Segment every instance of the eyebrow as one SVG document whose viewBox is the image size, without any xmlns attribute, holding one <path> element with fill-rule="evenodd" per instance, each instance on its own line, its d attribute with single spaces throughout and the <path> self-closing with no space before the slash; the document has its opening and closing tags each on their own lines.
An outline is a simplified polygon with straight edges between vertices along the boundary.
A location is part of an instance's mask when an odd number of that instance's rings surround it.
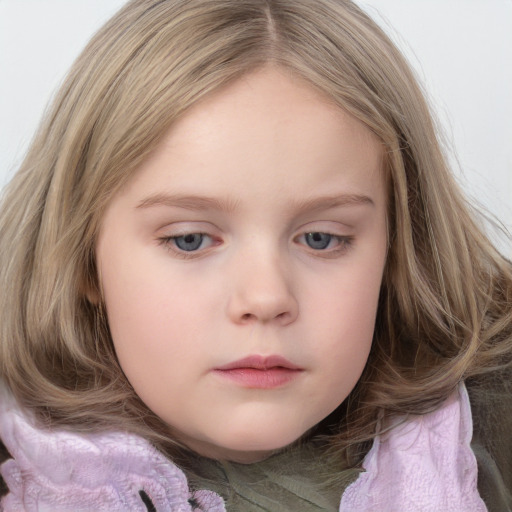
<svg viewBox="0 0 512 512">
<path fill-rule="evenodd" d="M 302 201 L 296 202 L 294 206 L 295 206 L 297 210 L 310 212 L 320 210 L 325 210 L 339 207 L 363 205 L 375 206 L 374 201 L 368 196 L 361 194 L 338 194 L 340 195 L 323 196 Z"/>
<path fill-rule="evenodd" d="M 143 209 L 158 206 L 177 207 L 189 210 L 216 210 L 228 213 L 232 213 L 236 210 L 238 202 L 231 200 L 220 200 L 215 198 L 204 196 L 170 195 L 162 194 L 155 194 L 144 199 L 136 206 Z"/>
<path fill-rule="evenodd" d="M 148 197 L 139 202 L 137 208 L 144 209 L 158 206 L 177 207 L 189 210 L 197 211 L 206 210 L 215 210 L 228 213 L 233 213 L 238 207 L 238 201 L 231 199 L 222 200 L 215 198 L 204 196 L 155 194 Z M 310 212 L 314 211 L 331 209 L 338 207 L 364 205 L 375 206 L 374 201 L 368 196 L 360 194 L 338 194 L 340 195 L 324 196 L 294 202 L 292 206 L 298 211 L 306 211 Z"/>
</svg>

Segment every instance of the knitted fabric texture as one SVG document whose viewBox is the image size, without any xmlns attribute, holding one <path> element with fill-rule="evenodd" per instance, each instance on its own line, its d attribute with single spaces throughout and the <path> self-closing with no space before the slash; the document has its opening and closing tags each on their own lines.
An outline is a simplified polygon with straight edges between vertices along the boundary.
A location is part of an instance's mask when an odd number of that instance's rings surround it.
<svg viewBox="0 0 512 512">
<path fill-rule="evenodd" d="M 340 506 L 340 512 L 398 512 L 485 512 L 487 509 L 477 490 L 478 469 L 476 459 L 470 447 L 473 429 L 470 402 L 465 386 L 461 384 L 458 388 L 439 409 L 427 415 L 414 417 L 402 423 L 395 421 L 395 428 L 376 438 L 362 465 L 366 471 L 344 492 Z"/>
<path fill-rule="evenodd" d="M 37 428 L 29 414 L 19 409 L 11 397 L 4 390 L 0 394 L 0 436 L 13 457 L 2 465 L 0 470 L 11 492 L 2 500 L 3 511 L 50 512 L 114 511 L 225 512 L 224 501 L 216 493 L 206 490 L 190 492 L 184 473 L 146 441 L 137 436 L 125 433 L 77 434 L 59 430 L 48 431 Z M 402 422 L 396 420 L 394 427 L 385 434 L 377 437 L 363 464 L 365 471 L 347 489 L 341 498 L 340 512 L 483 512 L 487 510 L 477 491 L 477 462 L 471 449 L 472 423 L 470 405 L 465 387 L 461 385 L 442 407 L 432 413 Z"/>
<path fill-rule="evenodd" d="M 215 512 L 225 512 L 223 500 L 213 492 L 205 491 L 190 493 L 185 476 L 182 471 L 141 437 L 125 433 L 77 434 L 64 431 L 48 431 L 36 428 L 30 417 L 19 409 L 11 398 L 5 392 L 0 394 L 0 436 L 13 457 L 2 465 L 1 472 L 11 492 L 2 501 L 3 511 L 50 512 L 74 511 L 145 512 L 149 510 L 176 512 L 208 511 Z M 142 496 L 150 499 L 153 509 L 145 504 Z"/>
</svg>

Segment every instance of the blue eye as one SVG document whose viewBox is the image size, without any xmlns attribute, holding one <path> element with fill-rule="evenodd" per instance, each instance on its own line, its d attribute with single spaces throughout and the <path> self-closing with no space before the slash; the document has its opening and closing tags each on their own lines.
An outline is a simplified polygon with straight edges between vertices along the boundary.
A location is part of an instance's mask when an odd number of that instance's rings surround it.
<svg viewBox="0 0 512 512">
<path fill-rule="evenodd" d="M 327 233 L 317 232 L 312 232 L 304 234 L 306 244 L 311 248 L 317 250 L 323 250 L 328 248 L 331 243 L 332 239 L 335 238 L 333 235 Z"/>
<path fill-rule="evenodd" d="M 201 233 L 190 233 L 185 235 L 174 237 L 172 239 L 177 248 L 183 251 L 189 252 L 198 250 L 202 246 L 205 235 Z"/>
</svg>

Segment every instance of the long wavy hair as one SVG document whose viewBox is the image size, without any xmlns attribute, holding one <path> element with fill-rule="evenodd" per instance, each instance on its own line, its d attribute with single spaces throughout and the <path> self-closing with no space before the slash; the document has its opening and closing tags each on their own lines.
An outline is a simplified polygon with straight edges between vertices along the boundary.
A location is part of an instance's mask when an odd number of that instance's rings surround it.
<svg viewBox="0 0 512 512">
<path fill-rule="evenodd" d="M 272 63 L 311 85 L 363 123 L 381 140 L 386 152 L 385 167 L 389 191 L 389 246 L 371 355 L 359 383 L 338 411 L 339 424 L 331 438 L 339 448 L 374 437 L 378 415 L 421 414 L 435 407 L 464 379 L 505 364 L 512 349 L 512 272 L 510 263 L 494 249 L 451 175 L 424 95 L 405 59 L 381 29 L 355 4 L 347 0 L 132 0 L 96 34 L 75 63 L 41 125 L 20 169 L 4 192 L 0 216 L 0 375 L 19 401 L 45 423 L 80 431 L 121 429 L 137 432 L 172 454 L 174 444 L 163 422 L 136 396 L 117 362 L 103 306 L 89 299 L 98 293 L 95 253 L 96 238 L 106 204 L 129 179 L 175 121 L 203 97 L 256 68 Z"/>
</svg>

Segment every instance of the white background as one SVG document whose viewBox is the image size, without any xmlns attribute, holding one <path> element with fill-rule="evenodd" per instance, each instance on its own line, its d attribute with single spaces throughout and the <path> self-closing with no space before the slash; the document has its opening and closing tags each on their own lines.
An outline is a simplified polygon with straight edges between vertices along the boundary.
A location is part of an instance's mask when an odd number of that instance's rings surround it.
<svg viewBox="0 0 512 512">
<path fill-rule="evenodd" d="M 430 101 L 441 121 L 448 141 L 452 148 L 451 161 L 462 184 L 472 198 L 482 204 L 512 231 L 512 0 L 358 0 L 360 4 L 384 27 L 406 54 L 426 88 Z M 123 4 L 125 0 L 0 0 L 0 186 L 6 183 L 19 164 L 46 105 L 74 59 L 95 30 Z M 502 240 L 499 245 L 508 256 L 512 256 L 511 242 Z"/>
</svg>

